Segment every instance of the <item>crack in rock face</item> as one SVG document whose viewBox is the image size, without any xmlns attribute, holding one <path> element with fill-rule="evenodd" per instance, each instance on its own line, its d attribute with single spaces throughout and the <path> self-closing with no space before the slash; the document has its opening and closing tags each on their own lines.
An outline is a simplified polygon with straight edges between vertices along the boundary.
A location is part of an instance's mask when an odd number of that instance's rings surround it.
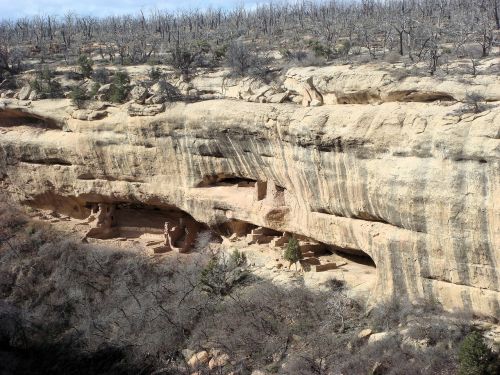
<svg viewBox="0 0 500 375">
<path fill-rule="evenodd" d="M 111 110 L 105 118 L 87 121 L 66 117 L 64 131 L 55 125 L 61 121 L 38 117 L 40 101 L 34 102 L 31 109 L 10 109 L 0 112 L 0 184 L 11 196 L 34 207 L 50 209 L 92 223 L 88 237 L 108 238 L 143 229 L 164 237 L 154 251 L 190 251 L 200 231 L 208 229 L 227 235 L 250 236 L 252 241 L 283 246 L 291 233 L 303 240 L 303 252 L 314 258 L 316 246 L 364 257 L 376 265 L 377 277 L 371 292 L 372 301 L 395 298 L 413 300 L 425 298 L 438 300 L 446 309 L 467 309 L 477 314 L 500 317 L 500 261 L 499 210 L 500 188 L 499 127 L 500 109 L 496 106 L 483 116 L 450 122 L 451 108 L 434 103 L 385 103 L 378 105 L 341 105 L 304 108 L 290 104 L 265 104 L 215 100 L 205 102 L 172 104 L 167 111 L 151 116 L 129 116 L 122 111 Z M 139 221 L 130 223 L 135 214 Z"/>
</svg>

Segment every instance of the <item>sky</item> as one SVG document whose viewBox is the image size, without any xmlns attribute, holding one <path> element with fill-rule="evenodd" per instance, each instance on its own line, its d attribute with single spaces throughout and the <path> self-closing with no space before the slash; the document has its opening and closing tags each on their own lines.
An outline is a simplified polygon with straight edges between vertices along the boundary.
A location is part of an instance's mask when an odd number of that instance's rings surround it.
<svg viewBox="0 0 500 375">
<path fill-rule="evenodd" d="M 186 8 L 195 8 L 202 9 L 211 6 L 214 8 L 230 8 L 242 4 L 248 7 L 253 6 L 258 3 L 264 3 L 268 1 L 264 0 L 166 0 L 162 1 L 156 0 L 0 0 L 0 19 L 13 19 L 40 14 L 49 15 L 62 15 L 69 11 L 73 11 L 78 14 L 100 16 L 115 15 L 135 13 L 142 9 L 145 13 L 149 10 L 157 8 L 158 9 L 174 10 Z"/>
</svg>

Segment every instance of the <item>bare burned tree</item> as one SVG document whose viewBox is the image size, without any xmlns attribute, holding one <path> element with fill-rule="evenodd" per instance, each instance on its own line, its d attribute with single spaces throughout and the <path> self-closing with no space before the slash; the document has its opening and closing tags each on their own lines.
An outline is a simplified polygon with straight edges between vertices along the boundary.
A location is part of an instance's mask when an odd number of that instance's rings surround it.
<svg viewBox="0 0 500 375">
<path fill-rule="evenodd" d="M 21 70 L 22 57 L 22 52 L 19 48 L 13 47 L 6 45 L 0 44 L 0 83 L 6 75 L 13 75 Z"/>
<path fill-rule="evenodd" d="M 47 15 L 0 21 L 0 37 L 4 50 L 22 47 L 30 57 L 38 58 L 41 62 L 59 57 L 73 62 L 80 54 L 97 54 L 104 60 L 126 64 L 144 63 L 150 61 L 162 61 L 183 46 L 205 45 L 219 58 L 211 60 L 221 64 L 220 52 L 242 38 L 250 51 L 285 50 L 292 52 L 308 50 L 311 54 L 318 45 L 327 52 L 325 61 L 346 57 L 346 51 L 352 55 L 365 51 L 369 59 L 376 59 L 392 51 L 413 62 L 428 61 L 429 73 L 434 75 L 444 51 L 443 45 L 451 46 L 449 53 L 459 56 L 464 54 L 464 46 L 474 44 L 480 48 L 483 57 L 490 55 L 495 41 L 495 29 L 500 29 L 499 0 L 363 0 L 348 2 L 331 1 L 320 2 L 305 1 L 262 4 L 251 10 L 241 7 L 231 9 L 189 10 L 173 13 L 156 9 L 148 13 L 140 12 L 134 15 L 103 17 L 81 16 L 69 13 L 61 17 Z"/>
<path fill-rule="evenodd" d="M 263 60 L 257 55 L 251 51 L 247 46 L 240 42 L 234 42 L 229 46 L 226 57 L 228 66 L 229 66 L 234 74 L 242 76 L 246 75 L 249 73 L 257 74 L 265 70 L 265 64 Z"/>
</svg>

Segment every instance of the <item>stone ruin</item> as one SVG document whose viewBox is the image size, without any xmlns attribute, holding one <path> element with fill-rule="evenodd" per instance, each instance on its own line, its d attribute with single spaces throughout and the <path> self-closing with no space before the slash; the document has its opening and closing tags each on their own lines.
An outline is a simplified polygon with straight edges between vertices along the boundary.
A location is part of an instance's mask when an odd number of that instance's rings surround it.
<svg viewBox="0 0 500 375">
<path fill-rule="evenodd" d="M 188 217 L 175 217 L 166 219 L 163 230 L 159 230 L 154 228 L 136 228 L 143 230 L 157 230 L 164 235 L 164 240 L 162 244 L 153 249 L 155 253 L 163 253 L 171 251 L 176 251 L 180 253 L 185 253 L 190 252 L 197 239 L 201 225 L 193 219 Z M 88 238 L 107 239 L 119 236 L 122 231 L 131 228 L 120 226 L 117 221 L 116 204 L 98 203 L 91 206 L 91 214 L 87 220 L 91 227 L 85 236 L 84 241 Z"/>
<path fill-rule="evenodd" d="M 87 233 L 85 237 L 104 239 L 110 238 L 115 236 L 117 231 L 116 223 L 115 218 L 115 210 L 116 208 L 114 204 L 99 203 L 92 206 L 91 210 L 91 214 L 88 220 L 93 226 Z"/>
<path fill-rule="evenodd" d="M 186 253 L 190 252 L 197 239 L 198 234 L 200 230 L 200 224 L 193 220 L 187 220 L 184 218 L 180 218 L 177 223 L 174 224 L 168 221 L 165 222 L 164 231 L 165 240 L 163 245 L 155 248 L 154 253 L 163 253 L 171 251 L 176 251 L 180 253 Z"/>
<path fill-rule="evenodd" d="M 270 247 L 284 250 L 293 234 L 286 232 L 281 232 L 271 229 L 263 227 L 256 227 L 248 223 L 236 220 L 232 220 L 228 225 L 228 229 L 235 230 L 229 238 L 230 241 L 235 241 L 239 238 L 244 237 L 248 245 L 257 244 L 269 244 Z M 313 240 L 307 237 L 294 235 L 298 242 L 299 249 L 301 256 L 299 263 L 302 270 L 320 272 L 335 269 L 341 266 L 333 262 L 322 263 L 321 256 L 329 254 L 328 247 L 324 244 Z"/>
</svg>

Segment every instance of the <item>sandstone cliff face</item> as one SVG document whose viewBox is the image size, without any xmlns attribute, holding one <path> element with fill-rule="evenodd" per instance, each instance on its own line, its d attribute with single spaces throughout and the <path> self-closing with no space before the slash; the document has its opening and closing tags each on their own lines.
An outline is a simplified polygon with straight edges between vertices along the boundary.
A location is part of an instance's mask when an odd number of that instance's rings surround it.
<svg viewBox="0 0 500 375">
<path fill-rule="evenodd" d="M 377 281 L 372 294 L 373 300 L 394 297 L 401 299 L 437 298 L 447 309 L 466 308 L 480 314 L 500 317 L 500 109 L 494 105 L 479 114 L 455 114 L 461 103 L 447 106 L 437 104 L 389 102 L 378 105 L 351 104 L 304 108 L 291 104 L 262 104 L 221 100 L 213 100 L 189 104 L 177 103 L 156 116 L 130 117 L 120 108 L 111 108 L 106 118 L 93 121 L 73 120 L 67 113 L 69 101 L 59 101 L 52 112 L 44 110 L 51 101 L 39 101 L 21 109 L 28 115 L 19 116 L 20 104 L 14 101 L 5 103 L 10 110 L 0 113 L 0 177 L 3 190 L 31 205 L 56 209 L 81 218 L 89 216 L 89 203 L 135 202 L 162 207 L 176 206 L 209 227 L 241 221 L 309 237 L 342 251 L 368 254 L 377 265 Z M 29 113 L 38 115 L 44 111 L 51 127 L 29 120 Z M 26 116 L 24 123 L 4 120 Z M 242 184 L 227 184 L 228 179 Z"/>
</svg>

